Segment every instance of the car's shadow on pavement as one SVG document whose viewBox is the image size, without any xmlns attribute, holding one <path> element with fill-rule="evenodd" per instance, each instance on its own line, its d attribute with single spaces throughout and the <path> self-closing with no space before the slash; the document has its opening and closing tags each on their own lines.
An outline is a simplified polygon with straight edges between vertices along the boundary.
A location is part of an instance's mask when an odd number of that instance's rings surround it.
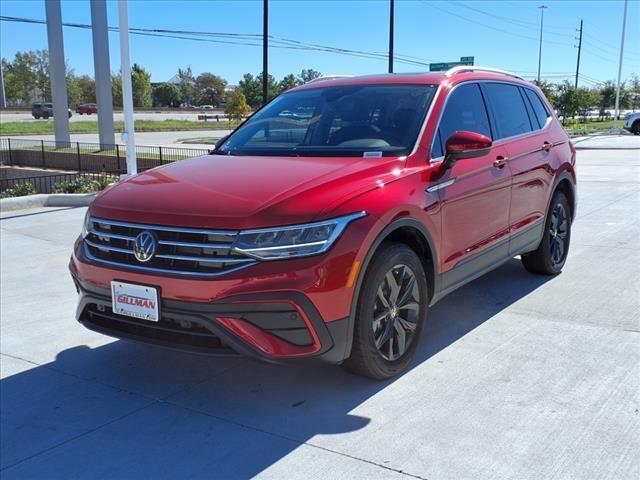
<svg viewBox="0 0 640 480">
<path fill-rule="evenodd" d="M 2 477 L 93 478 L 164 478 L 173 477 L 246 478 L 256 475 L 284 458 L 305 442 L 337 452 L 355 439 L 329 436 L 361 430 L 371 423 L 385 424 L 384 409 L 402 408 L 397 403 L 380 409 L 380 415 L 358 416 L 358 407 L 370 401 L 383 390 L 414 378 L 436 374 L 437 354 L 546 282 L 550 277 L 531 275 L 524 270 L 519 260 L 513 259 L 498 269 L 450 295 L 429 311 L 426 327 L 411 369 L 402 376 L 386 382 L 376 382 L 351 375 L 334 366 L 317 364 L 277 366 L 242 359 L 226 360 L 186 354 L 119 340 L 96 348 L 81 346 L 60 352 L 54 362 L 16 372 L 1 381 Z M 393 393 L 394 402 L 402 402 L 402 390 Z M 330 455 L 325 449 L 315 449 L 315 455 Z"/>
</svg>

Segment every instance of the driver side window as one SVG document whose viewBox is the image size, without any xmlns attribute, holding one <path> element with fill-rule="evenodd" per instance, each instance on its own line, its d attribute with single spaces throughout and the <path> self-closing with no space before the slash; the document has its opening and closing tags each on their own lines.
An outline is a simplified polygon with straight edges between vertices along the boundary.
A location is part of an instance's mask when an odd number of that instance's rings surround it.
<svg viewBox="0 0 640 480">
<path fill-rule="evenodd" d="M 448 99 L 436 133 L 436 139 L 433 143 L 431 154 L 432 159 L 444 156 L 445 152 L 445 145 L 446 141 L 454 132 L 463 130 L 482 134 L 490 138 L 492 137 L 488 116 L 483 98 L 478 84 L 465 84 L 455 88 Z"/>
</svg>

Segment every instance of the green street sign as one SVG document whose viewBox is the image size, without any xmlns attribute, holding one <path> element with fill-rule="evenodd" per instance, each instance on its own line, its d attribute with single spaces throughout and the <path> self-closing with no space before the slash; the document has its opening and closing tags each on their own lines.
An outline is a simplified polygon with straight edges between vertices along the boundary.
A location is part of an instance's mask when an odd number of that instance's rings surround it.
<svg viewBox="0 0 640 480">
<path fill-rule="evenodd" d="M 429 72 L 441 71 L 445 71 L 456 66 L 474 66 L 474 56 L 468 56 L 466 57 L 461 57 L 459 62 L 453 62 L 433 63 L 429 64 Z"/>
</svg>

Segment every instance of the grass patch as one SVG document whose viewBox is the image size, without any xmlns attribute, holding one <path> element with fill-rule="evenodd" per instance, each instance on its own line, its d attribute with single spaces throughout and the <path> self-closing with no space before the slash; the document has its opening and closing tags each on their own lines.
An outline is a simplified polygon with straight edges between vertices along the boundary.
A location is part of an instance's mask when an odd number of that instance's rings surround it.
<svg viewBox="0 0 640 480">
<path fill-rule="evenodd" d="M 577 119 L 567 119 L 564 125 L 565 131 L 572 133 L 587 133 L 596 131 L 607 130 L 611 129 L 613 126 L 613 119 L 605 120 L 596 120 L 588 119 L 583 122 L 582 119 L 575 118 Z"/>
<path fill-rule="evenodd" d="M 237 122 L 223 121 L 218 122 L 212 121 L 193 121 L 168 119 L 166 120 L 137 120 L 135 123 L 135 131 L 141 132 L 180 131 L 205 130 L 221 130 L 232 129 L 237 126 Z M 0 122 L 0 135 L 19 135 L 54 134 L 54 125 L 53 120 L 42 120 L 40 121 L 10 122 Z M 69 122 L 70 133 L 98 133 L 98 123 L 94 121 Z M 116 132 L 123 132 L 123 122 L 119 121 L 115 122 Z"/>
<path fill-rule="evenodd" d="M 186 145 L 188 149 L 188 144 L 209 144 L 214 145 L 222 136 L 213 137 L 207 136 L 208 137 L 182 138 L 178 138 L 175 143 L 177 143 Z"/>
</svg>

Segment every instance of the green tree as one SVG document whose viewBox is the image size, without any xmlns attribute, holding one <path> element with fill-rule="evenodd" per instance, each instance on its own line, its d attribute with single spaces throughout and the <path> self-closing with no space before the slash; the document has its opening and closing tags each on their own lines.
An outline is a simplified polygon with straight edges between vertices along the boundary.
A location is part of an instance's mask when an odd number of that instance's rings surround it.
<svg viewBox="0 0 640 480">
<path fill-rule="evenodd" d="M 208 105 L 219 106 L 223 101 L 225 97 L 225 90 L 227 86 L 227 81 L 211 73 L 205 72 L 198 76 L 195 82 L 196 97 L 199 104 L 202 105 Z"/>
<path fill-rule="evenodd" d="M 545 80 L 540 81 L 534 80 L 532 83 L 538 86 L 542 91 L 545 96 L 549 101 L 553 107 L 557 109 L 557 96 L 556 92 L 557 88 L 557 85 Z"/>
<path fill-rule="evenodd" d="M 599 92 L 600 94 L 600 101 L 598 105 L 599 109 L 599 113 L 600 117 L 604 117 L 607 109 L 613 108 L 615 104 L 616 88 L 614 81 L 606 81 L 600 88 Z"/>
<path fill-rule="evenodd" d="M 43 95 L 40 89 L 43 84 L 41 75 L 41 59 L 42 55 L 41 51 L 28 51 L 26 52 L 17 52 L 12 62 L 3 58 L 2 63 L 5 85 L 5 92 L 8 104 L 19 105 L 25 105 L 37 100 L 46 100 Z"/>
<path fill-rule="evenodd" d="M 152 106 L 152 98 L 151 75 L 138 64 L 134 64 L 132 68 L 132 80 L 133 100 L 134 106 L 139 107 L 147 108 Z"/>
<path fill-rule="evenodd" d="M 239 90 L 241 91 L 247 103 L 253 108 L 259 107 L 262 103 L 262 89 L 260 77 L 254 77 L 251 73 L 246 73 L 240 81 L 238 85 Z"/>
<path fill-rule="evenodd" d="M 231 119 L 240 122 L 242 118 L 250 113 L 251 109 L 241 89 L 238 87 L 233 90 L 228 97 L 225 112 Z"/>
<path fill-rule="evenodd" d="M 629 81 L 629 87 L 630 107 L 635 111 L 640 109 L 640 78 L 634 73 Z"/>
<path fill-rule="evenodd" d="M 567 81 L 565 81 L 557 87 L 557 103 L 556 107 L 558 110 L 558 114 L 563 117 L 563 123 L 565 123 L 567 118 L 573 118 L 579 112 L 579 100 L 576 88 Z"/>
<path fill-rule="evenodd" d="M 77 78 L 79 88 L 81 92 L 81 103 L 96 103 L 96 87 L 94 79 L 87 75 L 83 75 Z"/>
<path fill-rule="evenodd" d="M 276 80 L 272 75 L 268 75 L 267 82 L 267 100 L 271 100 L 280 94 L 280 88 L 279 84 Z M 262 86 L 263 72 L 258 77 L 260 84 L 260 106 L 262 103 Z"/>
<path fill-rule="evenodd" d="M 185 104 L 190 105 L 195 104 L 195 79 L 190 66 L 185 69 L 178 68 L 179 88 L 181 95 L 182 100 Z"/>
<path fill-rule="evenodd" d="M 300 74 L 299 77 L 300 82 L 304 84 L 314 79 L 321 77 L 322 75 L 321 73 L 315 70 L 311 69 L 303 69 Z"/>
<path fill-rule="evenodd" d="M 155 105 L 165 107 L 179 107 L 181 102 L 181 97 L 179 88 L 175 85 L 171 83 L 164 83 L 155 87 L 153 91 L 154 103 Z"/>
<path fill-rule="evenodd" d="M 32 71 L 27 62 L 21 61 L 17 61 L 18 54 L 17 53 L 13 63 L 2 57 L 2 67 L 4 78 L 6 99 L 8 105 L 14 105 L 18 106 L 27 104 L 33 99 L 33 91 L 35 87 L 35 75 Z"/>
<path fill-rule="evenodd" d="M 112 74 L 111 79 L 112 93 L 113 105 L 121 107 L 123 105 L 122 88 L 122 78 L 119 72 L 116 74 Z"/>
<path fill-rule="evenodd" d="M 279 85 L 280 91 L 285 91 L 295 87 L 301 84 L 302 83 L 294 74 L 291 74 L 287 75 L 281 80 Z"/>
<path fill-rule="evenodd" d="M 66 78 L 67 87 L 68 103 L 69 107 L 73 109 L 75 107 L 81 103 L 83 103 L 82 91 L 79 82 L 79 78 L 72 72 L 68 72 Z"/>
</svg>

